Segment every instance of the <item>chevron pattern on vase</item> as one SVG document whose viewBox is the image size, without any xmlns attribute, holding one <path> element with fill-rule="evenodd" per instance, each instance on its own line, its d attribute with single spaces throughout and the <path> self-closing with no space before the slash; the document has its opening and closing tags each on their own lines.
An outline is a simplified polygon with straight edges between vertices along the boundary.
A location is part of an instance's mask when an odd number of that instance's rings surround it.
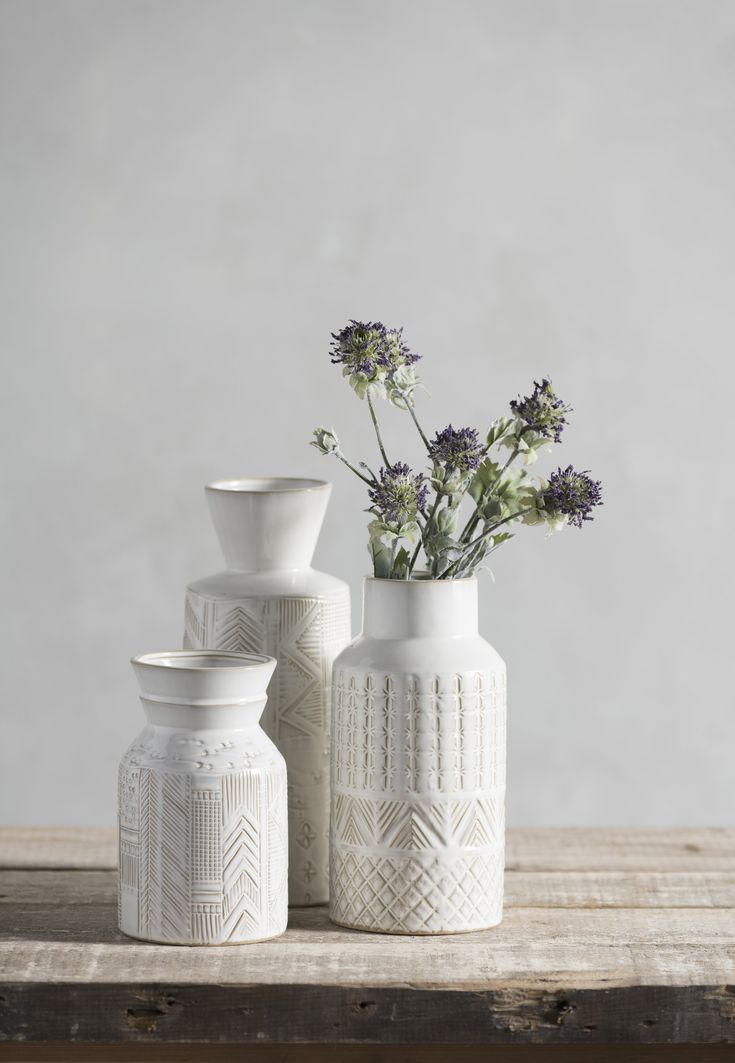
<svg viewBox="0 0 735 1063">
<path fill-rule="evenodd" d="M 263 854 L 260 847 L 268 840 L 260 829 L 262 818 L 262 791 L 266 780 L 252 773 L 228 777 L 223 780 L 223 915 L 225 933 L 228 939 L 241 929 L 248 937 L 255 932 L 263 919 L 268 920 L 267 885 L 261 878 Z"/>
<path fill-rule="evenodd" d="M 194 773 L 179 773 L 132 765 L 124 760 L 119 778 L 121 871 L 119 897 L 120 928 L 131 936 L 171 943 L 208 944 L 261 940 L 284 932 L 287 915 L 287 814 L 285 772 L 282 764 L 266 773 L 254 770 L 204 779 Z"/>
<path fill-rule="evenodd" d="M 214 645 L 206 647 L 238 652 L 259 653 L 267 652 L 264 647 L 265 639 L 265 619 L 267 611 L 267 602 L 254 602 L 250 608 L 239 605 L 226 609 L 212 609 L 214 626 Z"/>
<path fill-rule="evenodd" d="M 436 798 L 430 802 L 384 800 L 338 793 L 334 799 L 333 831 L 335 844 L 359 848 L 377 846 L 397 850 L 416 851 L 438 849 L 465 848 L 475 850 L 495 850 L 503 845 L 504 819 L 504 804 L 501 796 L 478 798 L 473 797 L 457 800 Z"/>
<path fill-rule="evenodd" d="M 190 590 L 187 594 L 185 622 L 186 643 L 193 648 L 207 648 L 270 654 L 278 660 L 261 726 L 284 755 L 288 770 L 289 844 L 288 871 L 290 903 L 295 905 L 325 902 L 328 895 L 329 749 L 332 662 L 350 639 L 349 592 L 326 598 L 288 597 L 206 600 Z"/>
</svg>

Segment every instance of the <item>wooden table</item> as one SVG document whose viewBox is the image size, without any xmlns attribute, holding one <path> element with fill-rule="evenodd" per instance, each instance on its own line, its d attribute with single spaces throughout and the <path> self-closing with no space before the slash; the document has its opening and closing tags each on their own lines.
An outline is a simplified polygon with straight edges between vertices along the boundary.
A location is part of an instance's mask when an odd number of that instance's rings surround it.
<svg viewBox="0 0 735 1063">
<path fill-rule="evenodd" d="M 219 948 L 183 948 L 148 945 L 125 938 L 116 929 L 116 842 L 113 830 L 0 829 L 0 1060 L 105 1059 L 368 1061 L 550 1060 L 558 1063 L 685 1059 L 702 1063 L 735 1057 L 735 829 L 672 830 L 526 829 L 508 832 L 505 922 L 494 930 L 457 936 L 412 938 L 354 933 L 331 925 L 323 908 L 293 910 L 286 936 L 263 944 Z"/>
</svg>

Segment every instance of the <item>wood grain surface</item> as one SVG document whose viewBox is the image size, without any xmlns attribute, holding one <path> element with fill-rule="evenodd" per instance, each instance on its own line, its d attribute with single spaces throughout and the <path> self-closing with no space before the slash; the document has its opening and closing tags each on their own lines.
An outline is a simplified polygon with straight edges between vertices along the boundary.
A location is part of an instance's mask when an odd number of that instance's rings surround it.
<svg viewBox="0 0 735 1063">
<path fill-rule="evenodd" d="M 99 1042 L 100 1058 L 131 1058 L 117 1053 L 180 1051 L 180 1056 L 153 1055 L 149 1058 L 322 1059 L 329 1063 L 332 1044 L 349 1045 L 354 1060 L 423 1059 L 552 1060 L 604 1062 L 608 1059 L 735 1059 L 735 830 L 639 831 L 568 829 L 509 831 L 505 921 L 488 932 L 427 938 L 364 934 L 333 926 L 323 908 L 291 910 L 288 932 L 280 939 L 243 947 L 191 948 L 149 945 L 126 938 L 116 930 L 115 833 L 104 831 L 0 829 L 0 1059 L 93 1058 L 63 1054 L 69 1046 L 88 1052 Z M 506 1056 L 482 1054 L 473 1046 L 506 1046 Z M 195 1056 L 207 1043 L 225 1055 Z M 446 1044 L 457 1046 L 442 1056 L 430 1055 Z M 565 1046 L 574 1055 L 553 1056 Z M 684 1046 L 700 1046 L 697 1058 Z M 323 1055 L 307 1055 L 315 1045 Z"/>
</svg>

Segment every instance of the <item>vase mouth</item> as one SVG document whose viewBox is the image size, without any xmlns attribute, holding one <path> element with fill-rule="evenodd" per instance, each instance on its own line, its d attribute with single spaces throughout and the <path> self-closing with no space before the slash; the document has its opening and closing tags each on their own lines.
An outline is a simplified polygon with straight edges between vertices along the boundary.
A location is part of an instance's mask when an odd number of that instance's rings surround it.
<svg viewBox="0 0 735 1063">
<path fill-rule="evenodd" d="M 205 487 L 205 491 L 216 492 L 224 492 L 246 494 L 278 494 L 288 492 L 320 491 L 327 490 L 332 486 L 330 482 L 316 479 L 292 477 L 245 477 L 239 478 L 217 480 L 209 483 Z"/>
<path fill-rule="evenodd" d="M 380 584 L 405 585 L 448 585 L 446 586 L 477 583 L 477 576 L 469 576 L 456 579 L 439 579 L 430 577 L 428 574 L 418 574 L 409 579 L 394 579 L 384 578 L 367 575 L 364 578 L 365 582 Z"/>
<path fill-rule="evenodd" d="M 196 710 L 198 714 L 197 718 L 201 726 L 212 726 L 219 715 L 211 710 L 227 711 L 254 708 L 256 722 L 266 701 L 266 690 L 276 665 L 276 660 L 266 655 L 245 653 L 223 650 L 195 650 L 191 649 L 146 653 L 130 659 L 139 684 L 141 697 L 150 722 L 166 723 L 161 713 Z M 151 706 L 174 706 L 174 709 L 152 709 Z M 154 720 L 150 712 L 157 714 Z"/>
<path fill-rule="evenodd" d="M 271 663 L 273 659 L 267 655 L 242 653 L 219 650 L 176 650 L 143 654 L 131 657 L 131 664 L 156 669 L 172 669 L 194 673 L 214 671 L 242 671 L 253 668 L 260 668 Z"/>
</svg>

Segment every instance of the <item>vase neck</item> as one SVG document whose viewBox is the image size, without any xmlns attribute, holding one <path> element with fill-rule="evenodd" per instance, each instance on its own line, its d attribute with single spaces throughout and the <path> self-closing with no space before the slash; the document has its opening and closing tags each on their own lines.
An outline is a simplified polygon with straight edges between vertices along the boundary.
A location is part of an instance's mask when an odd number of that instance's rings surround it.
<svg viewBox="0 0 735 1063">
<path fill-rule="evenodd" d="M 310 567 L 331 491 L 331 485 L 322 481 L 273 478 L 268 480 L 243 480 L 221 481 L 206 486 L 206 494 L 213 522 L 229 569 L 248 572 L 304 569 Z"/>
<path fill-rule="evenodd" d="M 140 697 L 146 717 L 151 724 L 185 730 L 237 730 L 257 726 L 267 700 L 266 689 L 276 665 L 275 659 L 260 654 L 242 654 L 225 651 L 191 651 L 183 650 L 142 655 L 131 660 L 140 688 Z"/>
<path fill-rule="evenodd" d="M 152 725 L 188 731 L 222 731 L 233 732 L 257 727 L 267 700 L 265 696 L 252 699 L 246 703 L 228 705 L 222 704 L 211 704 L 173 703 L 161 700 L 155 700 L 141 694 L 140 698 L 146 719 Z"/>
<path fill-rule="evenodd" d="M 477 583 L 475 579 L 456 580 L 386 580 L 367 578 L 364 586 L 363 635 L 380 639 L 396 639 L 474 636 L 478 631 L 478 608 Z"/>
</svg>

